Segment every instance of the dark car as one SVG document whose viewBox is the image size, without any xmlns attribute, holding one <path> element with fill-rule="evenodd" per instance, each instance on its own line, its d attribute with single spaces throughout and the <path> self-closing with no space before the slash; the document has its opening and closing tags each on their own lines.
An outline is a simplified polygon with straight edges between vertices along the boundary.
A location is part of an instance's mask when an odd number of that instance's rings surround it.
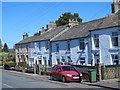
<svg viewBox="0 0 120 90">
<path fill-rule="evenodd" d="M 79 73 L 73 66 L 69 65 L 56 65 L 54 66 L 53 66 L 51 71 L 50 78 L 52 80 L 57 79 L 58 80 L 62 80 L 62 82 L 71 81 L 77 81 L 81 82 L 82 80 L 82 73 Z"/>
<path fill-rule="evenodd" d="M 26 72 L 30 73 L 34 73 L 34 67 L 29 66 L 29 68 L 28 66 Z"/>
</svg>

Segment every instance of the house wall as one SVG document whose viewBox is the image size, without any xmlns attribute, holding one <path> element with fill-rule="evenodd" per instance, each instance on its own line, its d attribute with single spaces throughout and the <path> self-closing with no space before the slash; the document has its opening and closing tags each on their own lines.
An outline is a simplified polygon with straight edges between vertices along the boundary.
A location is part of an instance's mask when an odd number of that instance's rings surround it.
<svg viewBox="0 0 120 90">
<path fill-rule="evenodd" d="M 46 47 L 45 42 L 47 41 L 40 41 L 38 42 L 31 42 L 30 47 L 29 60 L 29 65 L 32 66 L 35 64 L 40 64 L 39 60 L 40 61 L 41 59 L 41 64 L 44 65 L 45 65 L 45 62 L 47 66 L 48 65 L 49 55 L 50 42 L 48 42 L 48 47 L 47 51 L 46 49 L 45 45 Z M 45 61 L 46 59 L 46 63 Z"/>
<path fill-rule="evenodd" d="M 83 57 L 85 57 L 85 65 L 89 65 L 90 63 L 90 59 L 88 57 L 88 51 L 89 41 L 88 40 L 90 39 L 86 38 L 85 39 L 85 44 L 86 42 L 85 46 L 85 50 L 83 51 L 79 49 L 79 39 L 68 40 L 70 41 L 70 50 L 67 50 L 68 46 L 68 41 L 67 40 L 65 41 L 61 41 L 53 42 L 51 43 L 52 47 L 52 53 L 51 51 L 52 55 L 52 64 L 58 64 L 57 61 L 57 59 L 59 59 L 61 63 L 63 57 L 67 63 L 68 61 L 68 57 L 71 57 L 71 59 L 74 64 L 78 64 L 79 66 L 80 62 L 80 58 Z M 56 48 L 56 44 L 59 44 L 59 52 L 57 52 Z"/>
<path fill-rule="evenodd" d="M 19 63 L 17 62 L 22 62 L 27 61 L 25 62 L 29 63 L 29 57 L 28 59 L 29 55 L 28 53 L 30 52 L 29 49 L 29 43 L 26 44 L 22 44 L 16 45 L 15 52 L 16 62 Z M 27 50 L 27 48 L 28 48 L 28 49 Z"/>
<path fill-rule="evenodd" d="M 112 44 L 112 38 L 111 40 L 112 32 L 113 32 L 117 31 L 118 33 L 118 27 L 114 27 L 112 28 L 103 29 L 94 31 L 91 32 L 91 39 L 92 43 L 91 41 L 92 47 L 92 56 L 93 64 L 94 66 L 96 62 L 95 53 L 98 53 L 100 55 L 98 56 L 99 58 L 100 63 L 103 63 L 105 65 L 113 65 L 112 56 L 110 55 L 114 54 L 118 54 L 118 47 L 114 47 Z M 99 34 L 99 48 L 96 48 L 94 44 L 94 36 L 95 34 Z"/>
</svg>

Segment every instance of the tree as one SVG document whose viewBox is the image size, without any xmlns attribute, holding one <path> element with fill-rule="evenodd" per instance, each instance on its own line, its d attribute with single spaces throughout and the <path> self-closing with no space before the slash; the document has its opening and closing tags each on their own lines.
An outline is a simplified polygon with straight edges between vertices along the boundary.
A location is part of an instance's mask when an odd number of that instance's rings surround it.
<svg viewBox="0 0 120 90">
<path fill-rule="evenodd" d="M 2 50 L 2 46 L 1 37 L 0 40 L 0 53 Z"/>
<path fill-rule="evenodd" d="M 38 36 L 39 34 L 37 31 L 34 35 L 34 36 Z"/>
<path fill-rule="evenodd" d="M 69 23 L 69 19 L 73 18 L 71 19 L 73 19 L 77 18 L 78 22 L 82 22 L 82 19 L 80 18 L 78 13 L 71 14 L 70 12 L 64 12 L 66 13 L 62 14 L 63 15 L 59 17 L 58 20 L 55 21 L 58 27 L 59 26 L 64 25 Z"/>
<path fill-rule="evenodd" d="M 9 49 L 6 42 L 3 47 L 3 52 L 9 52 Z"/>
</svg>

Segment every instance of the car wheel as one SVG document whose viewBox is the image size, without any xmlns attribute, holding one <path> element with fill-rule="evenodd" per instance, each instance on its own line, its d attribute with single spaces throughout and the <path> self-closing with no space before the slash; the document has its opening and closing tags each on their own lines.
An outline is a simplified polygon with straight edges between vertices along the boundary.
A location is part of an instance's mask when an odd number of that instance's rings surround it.
<svg viewBox="0 0 120 90">
<path fill-rule="evenodd" d="M 50 76 L 50 80 L 54 80 L 54 78 L 52 74 Z"/>
<path fill-rule="evenodd" d="M 62 77 L 62 82 L 65 83 L 66 81 L 65 77 L 63 75 Z"/>
<path fill-rule="evenodd" d="M 81 80 L 78 82 L 81 83 Z"/>
</svg>

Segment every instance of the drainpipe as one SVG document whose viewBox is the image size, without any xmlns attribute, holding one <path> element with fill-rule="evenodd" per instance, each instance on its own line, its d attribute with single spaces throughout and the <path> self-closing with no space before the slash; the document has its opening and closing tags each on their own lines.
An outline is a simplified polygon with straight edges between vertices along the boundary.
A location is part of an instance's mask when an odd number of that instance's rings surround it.
<svg viewBox="0 0 120 90">
<path fill-rule="evenodd" d="M 53 43 L 49 40 L 50 41 L 49 54 L 50 65 L 52 68 L 52 47 L 51 43 Z"/>
<path fill-rule="evenodd" d="M 91 63 L 91 67 L 93 65 L 92 52 L 92 44 L 91 35 L 91 31 L 89 31 L 89 38 L 90 44 L 89 48 L 90 52 L 89 56 Z"/>
<path fill-rule="evenodd" d="M 120 27 L 118 27 L 118 61 L 119 59 L 118 63 L 120 66 Z M 118 69 L 118 77 L 120 80 L 120 69 Z M 119 68 L 119 67 L 118 66 L 118 68 Z"/>
<path fill-rule="evenodd" d="M 119 52 L 118 53 L 118 57 L 119 63 L 120 65 L 120 30 L 118 26 L 119 31 L 118 29 L 118 50 Z"/>
</svg>

